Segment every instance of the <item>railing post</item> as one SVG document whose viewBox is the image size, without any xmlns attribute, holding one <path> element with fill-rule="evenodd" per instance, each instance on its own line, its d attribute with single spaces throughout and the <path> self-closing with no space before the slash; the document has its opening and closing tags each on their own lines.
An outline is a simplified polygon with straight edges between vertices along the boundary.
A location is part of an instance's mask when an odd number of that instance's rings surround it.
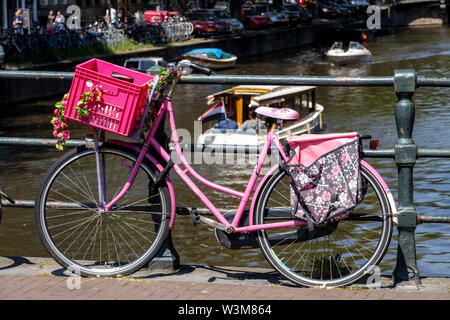
<svg viewBox="0 0 450 320">
<path fill-rule="evenodd" d="M 416 89 L 416 74 L 414 70 L 395 70 L 394 87 L 397 98 L 397 102 L 395 105 L 395 116 L 398 138 L 394 147 L 395 155 L 395 161 L 398 168 L 398 210 L 399 212 L 397 230 L 398 228 L 398 241 L 397 262 L 393 275 L 394 285 L 401 286 L 411 286 L 416 287 L 420 282 L 420 277 L 416 262 L 415 230 L 417 223 L 417 217 L 413 201 L 413 170 L 417 157 L 417 147 L 412 137 L 415 115 L 415 106 L 412 99 Z"/>
</svg>

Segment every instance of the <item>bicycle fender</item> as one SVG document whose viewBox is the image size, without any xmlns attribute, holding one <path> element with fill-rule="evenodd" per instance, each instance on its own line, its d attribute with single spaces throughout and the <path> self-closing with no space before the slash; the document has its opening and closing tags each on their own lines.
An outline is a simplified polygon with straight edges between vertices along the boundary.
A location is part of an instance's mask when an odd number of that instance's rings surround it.
<svg viewBox="0 0 450 320">
<path fill-rule="evenodd" d="M 174 189 L 171 181 L 168 175 L 165 178 L 166 185 L 167 185 L 170 196 L 171 206 L 171 214 L 169 224 L 169 228 L 171 231 L 175 223 L 176 211 L 176 202 Z M 137 152 L 140 151 L 139 147 L 129 143 L 123 141 L 115 140 L 108 140 L 109 143 L 125 147 L 133 150 Z M 157 169 L 162 173 L 165 167 L 159 163 L 157 159 L 150 154 L 146 153 L 145 157 L 154 164 Z"/>
<path fill-rule="evenodd" d="M 387 195 L 389 204 L 391 211 L 393 219 L 394 225 L 397 226 L 398 224 L 398 215 L 399 215 L 394 198 L 387 184 L 380 174 L 373 168 L 370 164 L 363 160 L 360 160 L 361 164 L 365 166 L 375 177 L 378 180 L 382 187 L 385 191 Z"/>
<path fill-rule="evenodd" d="M 261 180 L 258 185 L 252 197 L 252 200 L 249 215 L 249 226 L 254 225 L 253 221 L 254 211 L 256 204 L 256 203 L 259 198 L 259 194 L 265 184 L 265 183 L 273 174 L 279 167 L 278 163 L 272 167 L 269 170 Z"/>
</svg>

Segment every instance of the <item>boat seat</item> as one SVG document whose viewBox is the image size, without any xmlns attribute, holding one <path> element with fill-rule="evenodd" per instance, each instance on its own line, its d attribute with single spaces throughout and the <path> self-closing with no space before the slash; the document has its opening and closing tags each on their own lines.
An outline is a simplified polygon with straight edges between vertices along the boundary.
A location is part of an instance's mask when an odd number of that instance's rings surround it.
<svg viewBox="0 0 450 320">
<path fill-rule="evenodd" d="M 294 110 L 287 108 L 280 108 L 262 107 L 258 107 L 255 111 L 261 120 L 264 120 L 270 122 L 276 122 L 276 120 L 279 120 L 290 121 L 299 119 L 299 113 Z"/>
<path fill-rule="evenodd" d="M 214 128 L 209 132 L 214 133 L 233 133 L 237 131 L 237 129 L 230 129 L 218 128 Z"/>
</svg>

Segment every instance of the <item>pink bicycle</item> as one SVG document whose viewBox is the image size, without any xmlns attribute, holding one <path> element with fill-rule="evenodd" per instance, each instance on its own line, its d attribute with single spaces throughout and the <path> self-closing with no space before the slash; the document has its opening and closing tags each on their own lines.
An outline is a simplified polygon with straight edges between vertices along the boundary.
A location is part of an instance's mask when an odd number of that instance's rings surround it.
<svg viewBox="0 0 450 320">
<path fill-rule="evenodd" d="M 175 194 L 168 172 L 173 169 L 212 213 L 217 220 L 197 215 L 198 220 L 215 227 L 217 239 L 223 244 L 233 249 L 233 241 L 246 241 L 249 247 L 259 246 L 270 265 L 288 279 L 297 284 L 309 286 L 341 286 L 354 282 L 370 272 L 380 262 L 389 246 L 396 209 L 392 195 L 380 175 L 364 160 L 360 161 L 361 173 L 367 183 L 363 201 L 345 219 L 311 225 L 301 219 L 294 219 L 291 213 L 290 178 L 283 166 L 277 163 L 258 181 L 264 161 L 272 144 L 276 145 L 282 161 L 288 161 L 287 149 L 275 134 L 276 127 L 293 116 L 295 111 L 284 113 L 264 108 L 260 110 L 270 130 L 255 168 L 243 193 L 206 180 L 193 169 L 183 155 L 176 130 L 171 97 L 181 73 L 193 68 L 209 75 L 210 71 L 184 61 L 168 73 L 173 82 L 166 87 L 167 94 L 160 99 L 160 107 L 144 142 L 139 145 L 117 140 L 106 140 L 104 131 L 99 130 L 87 140 L 86 145 L 67 153 L 51 167 L 41 183 L 36 197 L 35 216 L 38 233 L 45 247 L 54 259 L 64 267 L 79 271 L 84 276 L 118 276 L 133 273 L 153 259 L 174 227 L 176 212 Z M 209 187 L 241 199 L 237 210 L 223 215 L 195 184 L 189 175 Z M 165 116 L 169 119 L 172 140 L 182 165 L 173 164 L 170 155 L 155 137 L 157 130 L 164 122 Z"/>
</svg>

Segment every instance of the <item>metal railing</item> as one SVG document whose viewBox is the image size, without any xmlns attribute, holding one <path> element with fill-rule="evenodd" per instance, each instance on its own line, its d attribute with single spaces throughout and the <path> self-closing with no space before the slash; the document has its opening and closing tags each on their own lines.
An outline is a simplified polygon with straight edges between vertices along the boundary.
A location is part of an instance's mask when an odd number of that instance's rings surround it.
<svg viewBox="0 0 450 320">
<path fill-rule="evenodd" d="M 388 158 L 393 159 L 398 169 L 398 210 L 403 213 L 398 218 L 398 242 L 396 266 L 393 272 L 394 284 L 420 284 L 420 274 L 417 267 L 416 259 L 415 230 L 418 223 L 450 223 L 450 217 L 435 217 L 418 215 L 414 206 L 413 197 L 413 169 L 418 158 L 450 158 L 450 149 L 439 149 L 419 148 L 412 138 L 415 116 L 415 106 L 412 100 L 417 88 L 424 87 L 450 87 L 450 79 L 418 76 L 414 70 L 396 70 L 393 76 L 379 77 L 339 77 L 317 76 L 265 76 L 243 75 L 222 75 L 210 76 L 192 75 L 182 78 L 180 83 L 191 84 L 217 84 L 232 85 L 241 84 L 264 85 L 300 85 L 323 86 L 352 86 L 393 87 L 397 99 L 394 108 L 397 131 L 397 139 L 392 149 L 376 150 L 365 150 L 364 155 L 371 158 Z M 0 79 L 62 79 L 69 80 L 73 78 L 73 73 L 69 72 L 4 71 L 0 71 Z M 0 137 L 0 145 L 51 145 L 55 144 L 55 139 L 43 139 Z M 18 200 L 16 206 L 33 206 L 34 202 L 27 200 Z M 202 151 L 204 146 L 185 144 L 185 148 L 196 151 Z M 67 141 L 67 146 L 74 147 L 85 142 L 78 140 Z M 177 207 L 177 213 L 186 213 L 193 208 L 183 207 Z M 248 152 L 248 150 L 236 148 L 235 152 Z M 3 199 L 2 204 L 8 205 L 7 201 Z M 206 209 L 200 213 L 208 213 Z"/>
</svg>

